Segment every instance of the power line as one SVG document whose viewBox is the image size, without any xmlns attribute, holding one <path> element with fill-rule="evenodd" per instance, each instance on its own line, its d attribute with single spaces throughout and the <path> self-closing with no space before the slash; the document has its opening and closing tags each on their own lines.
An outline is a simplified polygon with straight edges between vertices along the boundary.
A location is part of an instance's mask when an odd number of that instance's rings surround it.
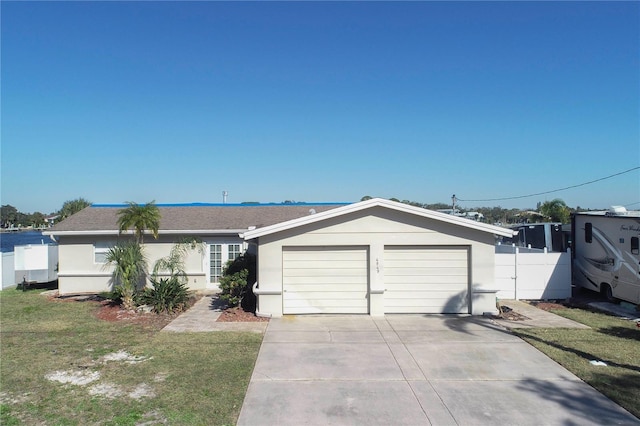
<svg viewBox="0 0 640 426">
<path fill-rule="evenodd" d="M 519 199 L 549 194 L 579 187 L 587 185 L 604 180 L 608 179 L 631 172 L 640 169 L 640 166 L 637 166 L 630 169 L 617 173 L 590 181 L 566 187 L 558 189 L 536 193 L 518 196 L 498 198 L 488 199 L 463 199 L 457 198 L 458 201 L 471 202 L 501 201 Z"/>
</svg>

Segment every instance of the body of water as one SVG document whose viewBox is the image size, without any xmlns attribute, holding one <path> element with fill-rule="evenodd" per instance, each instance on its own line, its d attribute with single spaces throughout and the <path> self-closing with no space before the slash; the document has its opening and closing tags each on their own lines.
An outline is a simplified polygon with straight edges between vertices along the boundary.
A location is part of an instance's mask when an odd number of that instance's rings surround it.
<svg viewBox="0 0 640 426">
<path fill-rule="evenodd" d="M 48 244 L 54 242 L 47 236 L 43 236 L 41 231 L 20 231 L 18 232 L 4 232 L 0 233 L 0 238 L 1 252 L 10 252 L 14 251 L 14 246 L 20 245 L 37 244 Z"/>
</svg>

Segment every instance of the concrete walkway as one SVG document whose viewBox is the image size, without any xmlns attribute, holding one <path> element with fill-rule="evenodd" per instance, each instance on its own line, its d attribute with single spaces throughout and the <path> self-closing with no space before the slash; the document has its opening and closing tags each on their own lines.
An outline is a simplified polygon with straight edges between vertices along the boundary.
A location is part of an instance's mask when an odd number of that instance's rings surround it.
<svg viewBox="0 0 640 426">
<path fill-rule="evenodd" d="M 590 329 L 588 326 L 535 307 L 525 302 L 514 300 L 501 300 L 500 304 L 509 308 L 527 318 L 520 321 L 514 321 L 499 319 L 492 320 L 496 323 L 508 329 L 525 328 L 579 328 Z"/>
<path fill-rule="evenodd" d="M 608 424 L 639 425 L 640 421 L 543 354 L 488 318 L 447 315 L 388 315 L 382 318 L 349 315 L 345 316 L 291 316 L 273 319 L 269 322 L 238 421 L 239 425 L 571 425 L 601 425 Z"/>
<path fill-rule="evenodd" d="M 220 316 L 225 305 L 219 301 L 217 294 L 206 294 L 191 307 L 162 329 L 163 332 L 199 332 L 222 331 L 246 331 L 260 333 L 264 333 L 269 322 L 217 322 L 218 317 Z"/>
</svg>

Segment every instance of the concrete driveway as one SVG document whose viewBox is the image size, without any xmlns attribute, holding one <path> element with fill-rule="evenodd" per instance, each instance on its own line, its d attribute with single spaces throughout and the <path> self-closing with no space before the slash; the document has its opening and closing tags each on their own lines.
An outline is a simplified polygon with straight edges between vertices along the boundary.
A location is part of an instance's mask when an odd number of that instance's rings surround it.
<svg viewBox="0 0 640 426">
<path fill-rule="evenodd" d="M 640 421 L 537 350 L 487 319 L 455 316 L 388 315 L 384 318 L 349 316 L 294 316 L 270 320 L 238 421 L 238 425 L 429 425 L 579 425 L 640 424 Z"/>
</svg>

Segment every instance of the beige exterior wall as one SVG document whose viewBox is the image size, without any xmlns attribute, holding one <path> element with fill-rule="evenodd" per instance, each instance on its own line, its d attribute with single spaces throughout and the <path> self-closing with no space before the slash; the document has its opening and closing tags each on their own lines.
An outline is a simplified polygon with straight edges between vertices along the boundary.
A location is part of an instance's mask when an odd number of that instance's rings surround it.
<svg viewBox="0 0 640 426">
<path fill-rule="evenodd" d="M 83 236 L 66 236 L 58 238 L 59 244 L 59 294 L 95 293 L 113 290 L 111 276 L 113 269 L 110 265 L 94 262 L 95 244 L 115 244 L 118 240 L 116 235 L 107 237 Z M 202 254 L 196 250 L 191 251 L 185 260 L 185 271 L 188 277 L 188 287 L 192 290 L 200 290 L 217 286 L 208 283 L 208 249 L 206 246 Z M 145 239 L 144 250 L 150 272 L 158 259 L 168 256 L 176 238 L 161 237 L 157 240 Z M 210 237 L 205 240 L 211 242 L 223 241 L 244 244 L 241 239 L 230 237 Z"/>
<path fill-rule="evenodd" d="M 464 246 L 469 247 L 469 270 L 471 290 L 475 288 L 491 288 L 494 284 L 494 238 L 493 234 L 381 207 L 372 208 L 260 237 L 258 252 L 258 315 L 282 316 L 283 311 L 282 300 L 282 260 L 283 247 L 292 246 L 363 246 L 368 248 L 369 256 L 369 271 L 370 315 L 384 315 L 384 247 L 392 245 L 427 245 Z"/>
</svg>

